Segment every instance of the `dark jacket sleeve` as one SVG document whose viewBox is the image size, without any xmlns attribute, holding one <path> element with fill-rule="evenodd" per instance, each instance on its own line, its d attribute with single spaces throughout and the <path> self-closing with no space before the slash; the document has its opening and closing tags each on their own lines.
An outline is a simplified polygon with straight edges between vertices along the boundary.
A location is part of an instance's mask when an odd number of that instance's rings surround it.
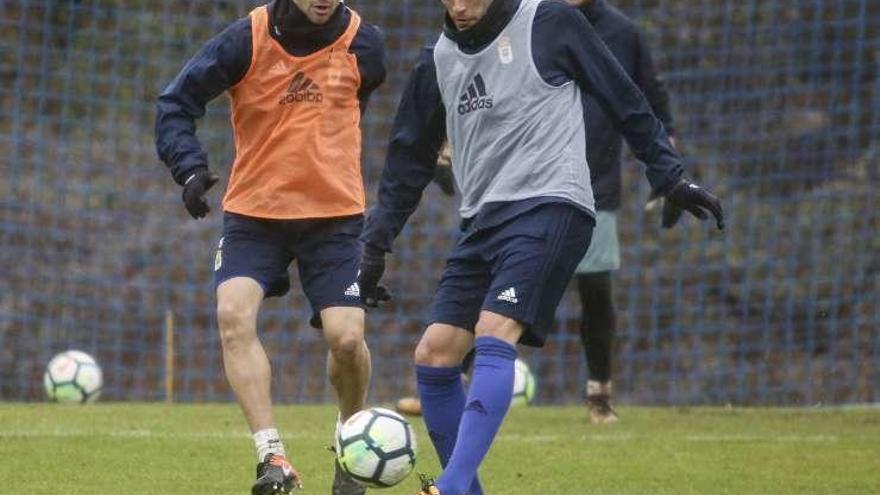
<svg viewBox="0 0 880 495">
<path fill-rule="evenodd" d="M 647 165 L 647 177 L 654 191 L 663 192 L 678 180 L 682 174 L 681 160 L 672 146 L 660 121 L 653 113 L 644 95 L 626 73 L 586 19 L 579 11 L 561 2 L 543 2 L 538 10 L 533 31 L 533 54 L 536 65 L 543 78 L 550 84 L 560 85 L 567 80 L 574 80 L 584 91 L 593 95 L 620 131 L 636 157 Z"/>
<path fill-rule="evenodd" d="M 206 104 L 243 79 L 250 65 L 252 49 L 251 18 L 243 18 L 230 25 L 222 32 L 210 40 L 188 61 L 180 72 L 158 97 L 155 136 L 158 156 L 169 168 L 175 181 L 182 186 L 191 171 L 209 166 L 207 156 L 197 137 L 195 120 L 205 115 Z"/>
<path fill-rule="evenodd" d="M 635 81 L 645 95 L 654 113 L 663 123 L 667 134 L 671 136 L 674 134 L 673 119 L 670 108 L 670 97 L 664 82 L 656 71 L 651 51 L 642 34 L 637 31 L 636 35 L 637 45 L 636 76 Z"/>
<path fill-rule="evenodd" d="M 380 29 L 376 26 L 368 24 L 361 24 L 357 34 L 352 42 L 351 50 L 357 58 L 358 66 L 361 77 L 361 84 L 358 94 L 362 114 L 365 111 L 371 94 L 386 80 L 386 74 L 384 36 Z"/>
<path fill-rule="evenodd" d="M 437 81 L 432 48 L 424 48 L 412 72 L 401 99 L 392 129 L 384 168 L 382 172 L 378 193 L 377 203 L 370 211 L 362 236 L 364 243 L 385 252 L 390 252 L 393 242 L 420 201 L 423 190 L 432 180 L 440 148 L 445 138 L 445 112 Z"/>
</svg>

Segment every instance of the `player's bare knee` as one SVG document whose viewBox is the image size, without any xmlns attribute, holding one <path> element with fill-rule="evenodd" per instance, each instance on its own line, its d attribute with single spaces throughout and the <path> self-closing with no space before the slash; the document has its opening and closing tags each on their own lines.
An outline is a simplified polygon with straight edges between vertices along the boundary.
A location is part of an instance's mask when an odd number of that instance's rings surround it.
<svg viewBox="0 0 880 495">
<path fill-rule="evenodd" d="M 525 329 L 523 324 L 509 317 L 483 310 L 475 328 L 475 335 L 478 337 L 493 337 L 504 341 L 514 345 L 518 342 Z"/>
<path fill-rule="evenodd" d="M 363 333 L 355 330 L 345 332 L 341 332 L 328 339 L 328 344 L 332 355 L 337 362 L 348 363 L 355 362 L 360 355 L 364 352 L 365 344 Z"/>
<path fill-rule="evenodd" d="M 355 362 L 361 354 L 365 352 L 366 346 L 364 336 L 364 311 L 359 308 L 335 307 L 322 310 L 321 315 L 324 331 L 324 335 L 333 357 L 337 362 L 344 363 Z"/>
<path fill-rule="evenodd" d="M 256 316 L 254 310 L 236 302 L 220 302 L 217 308 L 217 318 L 220 331 L 221 341 L 224 346 L 235 346 L 255 337 L 255 324 Z"/>
<path fill-rule="evenodd" d="M 417 345 L 414 352 L 414 360 L 417 365 L 424 366 L 432 366 L 434 358 L 433 349 L 431 345 L 428 341 L 428 339 L 422 338 Z"/>
<path fill-rule="evenodd" d="M 448 367 L 460 365 L 463 358 L 471 346 L 467 338 L 450 338 L 449 331 L 435 324 L 428 327 L 416 347 L 414 355 L 415 363 L 420 366 L 443 367 Z M 457 333 L 464 333 L 460 329 Z"/>
</svg>

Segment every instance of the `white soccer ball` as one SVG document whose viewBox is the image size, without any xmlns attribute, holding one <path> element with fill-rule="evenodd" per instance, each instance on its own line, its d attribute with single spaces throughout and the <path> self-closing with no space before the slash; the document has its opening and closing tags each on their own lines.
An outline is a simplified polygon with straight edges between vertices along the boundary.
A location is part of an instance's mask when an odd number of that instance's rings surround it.
<svg viewBox="0 0 880 495">
<path fill-rule="evenodd" d="M 53 401 L 65 403 L 89 403 L 95 401 L 100 394 L 103 384 L 102 371 L 93 357 L 83 352 L 75 350 L 69 350 L 54 356 L 47 366 L 43 380 L 46 393 L 48 398 Z"/>
<path fill-rule="evenodd" d="M 355 480 L 364 486 L 376 488 L 390 487 L 399 483 L 411 473 L 416 461 L 416 440 L 411 425 L 399 413 L 383 408 L 373 408 L 358 412 L 347 420 L 337 432 L 336 445 L 337 458 L 341 467 Z"/>
<path fill-rule="evenodd" d="M 522 406 L 530 404 L 534 398 L 536 387 L 536 379 L 529 367 L 522 359 L 516 359 L 512 401 L 510 406 Z"/>
</svg>

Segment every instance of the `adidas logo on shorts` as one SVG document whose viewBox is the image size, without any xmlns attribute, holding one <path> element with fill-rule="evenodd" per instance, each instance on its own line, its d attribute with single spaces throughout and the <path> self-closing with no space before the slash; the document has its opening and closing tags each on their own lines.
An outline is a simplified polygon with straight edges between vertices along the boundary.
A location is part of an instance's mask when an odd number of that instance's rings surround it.
<svg viewBox="0 0 880 495">
<path fill-rule="evenodd" d="M 496 298 L 499 300 L 508 302 L 514 304 L 519 302 L 516 295 L 515 287 L 512 287 L 504 291 Z"/>
<path fill-rule="evenodd" d="M 360 293 L 359 286 L 357 282 L 356 282 L 349 286 L 344 293 L 345 296 L 354 297 L 360 297 Z"/>
</svg>

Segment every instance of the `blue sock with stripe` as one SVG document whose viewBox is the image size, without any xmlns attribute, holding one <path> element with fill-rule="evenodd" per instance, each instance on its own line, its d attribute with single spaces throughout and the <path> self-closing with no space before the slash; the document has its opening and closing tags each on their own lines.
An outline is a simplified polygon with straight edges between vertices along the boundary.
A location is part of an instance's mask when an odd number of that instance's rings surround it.
<svg viewBox="0 0 880 495">
<path fill-rule="evenodd" d="M 461 378 L 461 367 L 439 367 L 417 366 L 416 370 L 419 394 L 422 405 L 423 416 L 432 442 L 442 465 L 445 468 L 452 453 L 456 442 L 461 417 L 464 410 L 466 397 Z M 478 479 L 474 475 L 470 488 L 469 494 L 478 495 L 484 494 Z"/>
<path fill-rule="evenodd" d="M 443 473 L 437 482 L 441 495 L 461 495 L 466 493 L 483 459 L 488 452 L 510 406 L 514 377 L 514 362 L 517 356 L 516 347 L 502 340 L 492 337 L 478 337 L 476 341 L 475 348 L 476 352 L 472 379 L 453 452 Z"/>
</svg>

